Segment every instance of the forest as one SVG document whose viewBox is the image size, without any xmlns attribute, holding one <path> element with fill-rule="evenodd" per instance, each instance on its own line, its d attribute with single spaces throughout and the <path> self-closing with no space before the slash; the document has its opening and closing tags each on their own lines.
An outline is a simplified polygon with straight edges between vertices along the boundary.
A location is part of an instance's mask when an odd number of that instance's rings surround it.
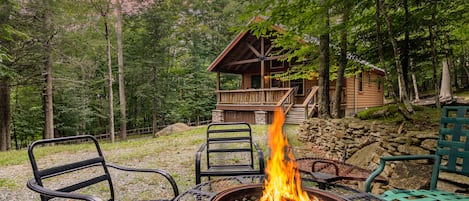
<svg viewBox="0 0 469 201">
<path fill-rule="evenodd" d="M 312 73 L 318 75 L 320 118 L 338 117 L 334 113 L 337 103 L 329 103 L 328 81 L 354 75 L 360 71 L 347 56 L 348 51 L 386 71 L 386 98 L 405 105 L 406 111 L 412 113 L 412 102 L 423 97 L 435 97 L 435 105 L 451 101 L 453 91 L 469 90 L 469 1 L 465 0 L 263 0 L 241 1 L 219 0 L 0 0 L 0 151 L 18 149 L 37 139 L 86 134 L 110 133 L 111 141 L 127 139 L 126 130 L 147 127 L 155 128 L 178 122 L 198 122 L 211 119 L 211 110 L 215 108 L 216 74 L 207 72 L 207 68 L 239 31 L 246 30 L 248 26 L 259 37 L 275 37 L 275 44 L 287 56 L 286 60 L 308 61 L 294 71 L 293 76 L 309 79 Z M 222 78 L 223 89 L 236 89 L 240 84 L 240 77 L 225 74 Z M 269 28 L 272 24 L 284 26 L 288 32 L 271 36 Z M 305 45 L 298 37 L 312 36 L 319 38 L 319 45 Z M 266 20 L 260 23 L 248 23 L 256 16 L 263 16 Z"/>
</svg>

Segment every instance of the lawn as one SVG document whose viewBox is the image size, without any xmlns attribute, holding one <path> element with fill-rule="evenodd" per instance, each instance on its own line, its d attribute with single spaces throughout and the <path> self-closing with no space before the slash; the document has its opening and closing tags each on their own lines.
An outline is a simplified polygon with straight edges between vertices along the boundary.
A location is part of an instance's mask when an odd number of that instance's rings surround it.
<svg viewBox="0 0 469 201">
<path fill-rule="evenodd" d="M 132 167 L 147 168 L 159 168 L 165 170 L 171 174 L 176 181 L 181 192 L 196 184 L 195 183 L 195 153 L 205 139 L 205 131 L 206 127 L 201 126 L 184 132 L 174 133 L 170 135 L 157 137 L 146 136 L 136 139 L 112 143 L 104 141 L 100 143 L 107 161 L 113 163 Z M 26 150 L 0 152 L 0 169 L 0 200 L 31 200 L 32 197 L 37 199 L 33 193 L 25 187 L 26 182 L 29 178 L 33 178 Z M 91 144 L 86 143 L 75 145 L 65 145 L 41 148 L 39 152 L 39 158 L 43 157 L 49 160 L 55 160 L 56 158 L 73 157 L 79 157 L 86 154 L 87 150 L 91 149 Z M 267 141 L 268 125 L 252 125 L 254 141 L 258 143 L 267 155 Z M 305 149 L 302 143 L 298 141 L 297 136 L 299 126 L 285 126 L 284 133 L 288 135 L 291 146 L 296 150 L 294 154 L 303 154 Z"/>
</svg>

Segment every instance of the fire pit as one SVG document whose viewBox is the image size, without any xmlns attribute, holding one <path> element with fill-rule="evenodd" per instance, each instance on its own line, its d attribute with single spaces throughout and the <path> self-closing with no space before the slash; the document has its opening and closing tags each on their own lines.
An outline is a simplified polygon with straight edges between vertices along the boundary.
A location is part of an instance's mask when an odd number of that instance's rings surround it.
<svg viewBox="0 0 469 201">
<path fill-rule="evenodd" d="M 324 185 L 325 180 L 309 180 L 301 177 L 293 154 L 288 143 L 288 139 L 282 134 L 284 120 L 284 116 L 282 110 L 276 110 L 274 114 L 274 120 L 269 130 L 269 138 L 268 143 L 270 150 L 270 156 L 267 161 L 267 165 L 265 171 L 266 176 L 262 175 L 258 176 L 249 176 L 249 175 L 220 179 L 208 182 L 204 185 L 200 184 L 177 197 L 176 200 L 195 200 L 200 201 L 204 200 L 217 201 L 310 201 L 316 201 L 320 200 L 324 201 L 349 200 L 381 200 L 369 194 L 363 193 L 344 186 L 332 184 Z M 324 188 L 325 191 L 317 189 L 318 186 Z M 313 172 L 316 166 L 313 165 Z M 316 189 L 311 188 L 316 186 Z"/>
<path fill-rule="evenodd" d="M 248 185 L 244 185 L 224 190 L 217 195 L 212 201 L 233 201 L 240 200 L 257 201 L 262 195 L 262 184 L 250 184 Z M 306 187 L 302 189 L 307 192 L 310 197 L 315 197 L 319 199 L 317 200 L 324 201 L 341 201 L 346 200 L 341 197 L 335 194 L 320 190 Z"/>
<path fill-rule="evenodd" d="M 175 200 L 178 201 L 227 201 L 225 200 L 236 201 L 230 196 L 240 195 L 245 198 L 247 193 L 252 194 L 253 196 L 258 198 L 261 193 L 262 185 L 266 175 L 247 175 L 245 176 L 241 176 L 221 178 L 202 183 L 191 188 L 181 193 Z M 315 195 L 320 198 L 322 194 L 315 194 L 318 192 L 323 193 L 327 193 L 326 197 L 332 197 L 332 199 L 325 198 L 322 200 L 341 200 L 380 201 L 383 200 L 371 194 L 364 192 L 339 184 L 329 184 L 325 190 L 319 190 L 318 188 L 321 183 L 310 178 L 302 178 L 303 189 L 309 194 L 312 192 Z M 249 197 L 244 200 L 249 200 Z"/>
</svg>

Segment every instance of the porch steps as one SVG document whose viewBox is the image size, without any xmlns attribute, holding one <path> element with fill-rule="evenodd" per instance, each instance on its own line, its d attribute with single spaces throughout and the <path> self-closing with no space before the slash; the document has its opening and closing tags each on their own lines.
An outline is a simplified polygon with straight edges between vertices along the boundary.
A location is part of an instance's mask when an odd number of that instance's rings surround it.
<svg viewBox="0 0 469 201">
<path fill-rule="evenodd" d="M 303 107 L 297 106 L 293 106 L 287 114 L 285 120 L 285 124 L 302 124 L 305 119 L 305 110 Z"/>
</svg>

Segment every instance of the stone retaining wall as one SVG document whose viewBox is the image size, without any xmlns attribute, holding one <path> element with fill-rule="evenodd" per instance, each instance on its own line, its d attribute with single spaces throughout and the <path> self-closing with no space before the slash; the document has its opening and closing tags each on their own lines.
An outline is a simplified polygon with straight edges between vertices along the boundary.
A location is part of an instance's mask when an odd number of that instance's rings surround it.
<svg viewBox="0 0 469 201">
<path fill-rule="evenodd" d="M 431 154 L 435 152 L 438 135 L 438 131 L 407 131 L 403 125 L 399 126 L 387 125 L 379 124 L 371 121 L 363 121 L 351 118 L 341 119 L 332 119 L 326 120 L 314 118 L 304 122 L 300 128 L 299 141 L 310 142 L 326 153 L 326 158 L 339 159 L 346 159 L 348 163 L 353 164 L 368 169 L 373 170 L 379 165 L 379 157 L 389 155 L 400 155 Z M 412 162 L 400 162 L 387 165 L 385 171 L 381 174 L 390 180 L 389 185 L 385 186 L 379 185 L 373 185 L 373 193 L 380 193 L 385 190 L 393 188 L 418 189 L 427 188 L 432 168 L 431 164 L 425 164 L 427 161 L 417 161 L 420 163 Z M 440 175 L 440 179 L 444 179 L 453 181 L 458 177 L 460 185 L 455 185 L 440 180 L 437 187 L 443 189 L 453 192 L 458 191 L 468 191 L 466 184 L 469 184 L 469 178 L 462 178 L 459 176 L 444 173 Z"/>
</svg>

